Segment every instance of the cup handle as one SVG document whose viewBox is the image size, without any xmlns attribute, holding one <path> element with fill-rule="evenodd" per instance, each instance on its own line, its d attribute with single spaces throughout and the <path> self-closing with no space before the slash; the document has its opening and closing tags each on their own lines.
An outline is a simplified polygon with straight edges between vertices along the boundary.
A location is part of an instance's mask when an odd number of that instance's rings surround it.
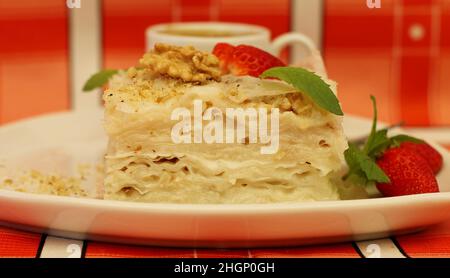
<svg viewBox="0 0 450 278">
<path fill-rule="evenodd" d="M 272 47 L 277 55 L 279 55 L 282 49 L 286 46 L 294 43 L 298 43 L 302 45 L 308 50 L 310 55 L 317 49 L 314 42 L 308 37 L 307 36 L 300 33 L 292 32 L 291 32 L 279 36 L 272 41 Z"/>
</svg>

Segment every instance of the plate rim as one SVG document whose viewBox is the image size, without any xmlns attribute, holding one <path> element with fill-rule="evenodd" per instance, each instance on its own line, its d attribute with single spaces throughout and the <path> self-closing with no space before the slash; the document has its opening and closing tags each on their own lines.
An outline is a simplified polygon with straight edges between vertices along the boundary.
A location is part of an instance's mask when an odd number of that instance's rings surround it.
<svg viewBox="0 0 450 278">
<path fill-rule="evenodd" d="M 0 199 L 7 198 L 10 200 L 26 202 L 30 204 L 34 203 L 58 206 L 63 205 L 90 208 L 102 208 L 111 210 L 124 209 L 132 211 L 161 212 L 175 212 L 178 214 L 191 214 L 195 213 L 201 215 L 238 212 L 244 214 L 292 211 L 310 211 L 336 209 L 359 209 L 368 208 L 380 205 L 391 206 L 414 204 L 425 202 L 448 202 L 450 206 L 450 192 L 442 192 L 410 195 L 394 197 L 389 197 L 362 199 L 346 200 L 318 201 L 291 203 L 247 204 L 187 204 L 165 203 L 150 203 L 114 200 L 104 200 L 93 198 L 88 198 L 64 196 L 57 196 L 13 191 L 0 189 Z"/>
</svg>

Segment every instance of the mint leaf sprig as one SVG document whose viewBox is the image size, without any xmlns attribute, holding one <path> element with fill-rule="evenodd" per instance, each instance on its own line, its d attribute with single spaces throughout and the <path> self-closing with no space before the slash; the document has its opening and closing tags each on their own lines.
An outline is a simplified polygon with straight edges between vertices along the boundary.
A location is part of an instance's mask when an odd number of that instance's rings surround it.
<svg viewBox="0 0 450 278">
<path fill-rule="evenodd" d="M 101 87 L 107 83 L 110 79 L 113 76 L 119 72 L 119 70 L 113 69 L 105 69 L 101 71 L 94 74 L 88 79 L 84 85 L 82 90 L 85 92 L 88 92 Z"/>
<path fill-rule="evenodd" d="M 372 123 L 371 132 L 365 144 L 361 149 L 355 144 L 349 144 L 349 148 L 343 153 L 349 169 L 348 173 L 342 178 L 345 180 L 352 176 L 356 177 L 360 181 L 366 184 L 374 182 L 381 183 L 390 183 L 390 179 L 376 163 L 376 161 L 388 148 L 397 147 L 402 143 L 407 141 L 417 143 L 422 143 L 425 141 L 406 135 L 397 135 L 392 137 L 388 137 L 388 127 L 377 131 L 378 114 L 376 100 L 374 96 L 370 96 L 373 106 L 374 115 Z"/>
<path fill-rule="evenodd" d="M 290 84 L 302 93 L 309 97 L 310 99 L 320 107 L 334 114 L 342 116 L 343 113 L 337 98 L 330 88 L 330 85 L 323 81 L 320 76 L 319 76 L 314 73 L 302 68 L 294 67 L 273 67 L 263 72 L 260 76 L 262 78 L 277 78 Z"/>
<path fill-rule="evenodd" d="M 349 167 L 349 172 L 344 176 L 344 180 L 353 175 L 357 176 L 366 183 L 371 181 L 384 183 L 388 183 L 390 182 L 389 178 L 383 171 L 375 162 L 372 157 L 369 156 L 361 150 L 354 144 L 349 144 L 349 148 L 344 152 L 344 156 L 347 163 Z"/>
</svg>

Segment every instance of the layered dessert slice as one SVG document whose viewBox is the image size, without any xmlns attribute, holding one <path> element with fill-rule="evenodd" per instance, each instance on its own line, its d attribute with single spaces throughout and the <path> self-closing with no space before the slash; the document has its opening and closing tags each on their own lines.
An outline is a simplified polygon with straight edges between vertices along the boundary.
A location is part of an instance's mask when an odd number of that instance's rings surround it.
<svg viewBox="0 0 450 278">
<path fill-rule="evenodd" d="M 106 158 L 104 192 L 105 199 L 174 203 L 254 203 L 295 202 L 340 199 L 338 187 L 333 181 L 344 164 L 343 152 L 348 146 L 342 130 L 341 117 L 321 108 L 309 97 L 282 80 L 221 74 L 218 58 L 210 53 L 203 53 L 191 47 L 178 47 L 158 43 L 153 50 L 143 56 L 138 66 L 114 76 L 103 96 L 105 104 L 105 125 L 109 140 Z"/>
</svg>

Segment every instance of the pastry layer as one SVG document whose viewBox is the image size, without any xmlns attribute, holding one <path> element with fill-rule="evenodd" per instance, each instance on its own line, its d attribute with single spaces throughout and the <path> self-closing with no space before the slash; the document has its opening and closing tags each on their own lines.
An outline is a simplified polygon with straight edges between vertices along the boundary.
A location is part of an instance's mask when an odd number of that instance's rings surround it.
<svg viewBox="0 0 450 278">
<path fill-rule="evenodd" d="M 113 199 L 152 202 L 187 203 L 257 203 L 332 200 L 339 199 L 337 187 L 331 182 L 332 178 L 343 166 L 343 153 L 347 145 L 342 129 L 341 118 L 319 108 L 300 93 L 284 82 L 250 77 L 223 76 L 220 82 L 212 80 L 201 84 L 188 83 L 162 76 L 155 76 L 147 72 L 133 70 L 131 74 L 122 73 L 112 80 L 109 90 L 104 94 L 105 106 L 105 126 L 110 139 L 106 158 L 105 199 Z M 175 144 L 171 137 L 171 130 L 178 121 L 171 120 L 171 115 L 175 108 L 186 108 L 194 114 L 194 100 L 201 100 L 204 105 L 203 110 L 212 107 L 218 108 L 225 116 L 227 108 L 266 108 L 269 113 L 271 108 L 279 108 L 279 148 L 275 154 L 261 154 L 262 143 L 209 144 L 205 143 Z"/>
</svg>

